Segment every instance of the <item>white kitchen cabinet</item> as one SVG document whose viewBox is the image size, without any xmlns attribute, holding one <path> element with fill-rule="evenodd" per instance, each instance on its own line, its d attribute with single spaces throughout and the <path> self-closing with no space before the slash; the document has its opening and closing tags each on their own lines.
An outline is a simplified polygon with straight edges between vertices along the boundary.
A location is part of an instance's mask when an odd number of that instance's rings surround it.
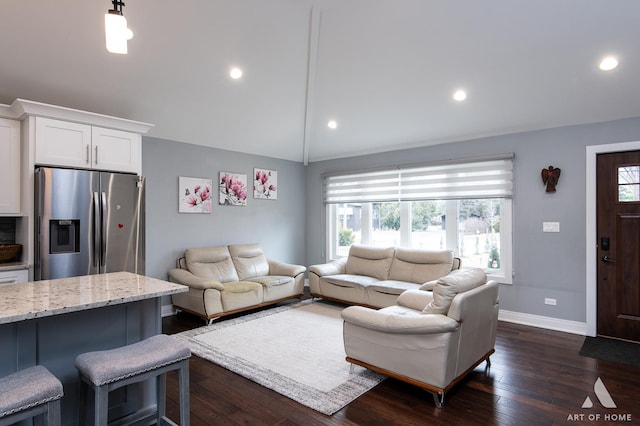
<svg viewBox="0 0 640 426">
<path fill-rule="evenodd" d="M 92 127 L 92 160 L 94 168 L 115 171 L 135 172 L 140 174 L 141 156 L 141 135 L 136 133 L 98 127 Z"/>
<path fill-rule="evenodd" d="M 16 270 L 0 271 L 0 285 L 5 285 L 19 283 L 26 283 L 28 280 L 28 270 L 24 269 Z"/>
<path fill-rule="evenodd" d="M 101 170 L 141 173 L 141 134 L 135 133 L 40 117 L 36 117 L 35 158 L 35 164 L 83 168 Z"/>
<path fill-rule="evenodd" d="M 54 165 L 73 167 L 87 168 L 91 168 L 91 126 L 83 124 L 50 119 L 41 117 L 36 117 L 36 131 L 35 160 L 37 164 Z"/>
<path fill-rule="evenodd" d="M 0 152 L 3 152 L 0 156 L 0 214 L 20 214 L 21 206 L 21 199 L 20 195 L 21 189 L 20 162 L 20 123 L 14 120 L 0 119 Z"/>
</svg>

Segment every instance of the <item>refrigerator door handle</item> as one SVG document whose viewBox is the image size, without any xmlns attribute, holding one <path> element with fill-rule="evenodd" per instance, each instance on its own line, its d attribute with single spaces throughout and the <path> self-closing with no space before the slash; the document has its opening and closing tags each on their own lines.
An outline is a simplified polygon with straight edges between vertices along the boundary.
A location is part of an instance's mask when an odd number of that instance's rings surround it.
<svg viewBox="0 0 640 426">
<path fill-rule="evenodd" d="M 37 220 L 34 225 L 35 225 L 35 232 L 34 255 L 34 261 L 36 266 L 34 269 L 34 280 L 40 280 L 42 275 L 41 270 L 42 266 L 41 251 L 40 253 L 41 247 L 41 225 L 42 217 L 38 214 Z"/>
<path fill-rule="evenodd" d="M 102 218 L 101 237 L 102 252 L 101 261 L 101 266 L 104 267 L 106 266 L 106 247 L 107 243 L 106 240 L 107 218 L 108 211 L 107 210 L 107 202 L 106 193 L 102 191 L 101 196 L 101 214 Z M 104 270 L 100 272 L 105 272 Z"/>
<path fill-rule="evenodd" d="M 97 192 L 93 192 L 93 212 L 94 216 L 93 225 L 93 265 L 96 269 L 98 266 L 98 260 L 100 255 L 99 251 L 100 231 L 100 205 L 99 196 Z"/>
</svg>

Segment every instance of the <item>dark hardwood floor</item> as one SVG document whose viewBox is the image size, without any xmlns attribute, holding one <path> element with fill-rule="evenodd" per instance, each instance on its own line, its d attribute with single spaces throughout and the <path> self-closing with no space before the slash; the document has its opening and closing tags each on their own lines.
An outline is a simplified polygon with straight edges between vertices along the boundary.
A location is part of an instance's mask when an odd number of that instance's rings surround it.
<svg viewBox="0 0 640 426">
<path fill-rule="evenodd" d="M 389 378 L 332 416 L 326 416 L 225 369 L 195 356 L 190 360 L 191 425 L 490 425 L 571 425 L 640 424 L 640 368 L 579 356 L 579 351 L 584 340 L 583 336 L 500 322 L 498 328 L 496 351 L 492 356 L 490 369 L 483 363 L 446 395 L 445 408 L 437 409 L 430 394 L 418 388 Z M 163 318 L 163 332 L 170 334 L 201 326 L 203 321 L 187 314 Z M 170 374 L 167 381 L 168 396 L 167 407 L 169 417 L 175 421 L 179 420 L 177 397 L 177 375 Z M 599 377 L 602 381 L 618 408 L 603 408 L 594 391 L 594 384 Z M 591 409 L 581 408 L 587 396 L 594 402 Z"/>
</svg>

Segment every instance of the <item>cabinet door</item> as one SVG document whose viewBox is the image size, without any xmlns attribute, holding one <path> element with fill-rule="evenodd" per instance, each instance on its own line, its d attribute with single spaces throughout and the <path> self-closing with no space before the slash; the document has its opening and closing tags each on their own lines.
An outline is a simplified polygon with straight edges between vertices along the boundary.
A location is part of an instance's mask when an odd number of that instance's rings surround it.
<svg viewBox="0 0 640 426">
<path fill-rule="evenodd" d="M 0 272 L 0 285 L 5 285 L 19 283 L 26 283 L 28 280 L 28 270 L 12 270 L 10 271 L 4 271 Z"/>
<path fill-rule="evenodd" d="M 3 155 L 0 155 L 0 214 L 19 214 L 21 209 L 20 204 L 20 190 L 21 186 L 20 175 L 20 123 L 14 120 L 0 119 L 0 151 Z"/>
<path fill-rule="evenodd" d="M 62 121 L 40 117 L 36 117 L 35 160 L 36 164 L 49 165 L 56 165 L 72 167 L 87 168 L 91 168 L 91 126 L 77 123 Z"/>
<path fill-rule="evenodd" d="M 104 128 L 92 127 L 92 142 L 93 146 L 92 159 L 92 168 L 102 170 L 131 172 L 141 174 L 141 136 L 140 134 Z"/>
</svg>

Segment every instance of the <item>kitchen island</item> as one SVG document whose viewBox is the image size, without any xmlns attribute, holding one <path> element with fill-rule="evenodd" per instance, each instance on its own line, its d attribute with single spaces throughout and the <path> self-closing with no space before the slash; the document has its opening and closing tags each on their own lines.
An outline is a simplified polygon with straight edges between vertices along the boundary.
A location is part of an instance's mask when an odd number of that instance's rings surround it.
<svg viewBox="0 0 640 426">
<path fill-rule="evenodd" d="M 187 287 L 161 280 L 126 272 L 101 274 L 0 286 L 0 377 L 24 368 L 35 365 L 44 365 L 62 381 L 65 395 L 62 400 L 63 425 L 77 425 L 77 372 L 74 365 L 75 357 L 82 352 L 110 349 L 134 343 L 161 332 L 161 297 L 187 291 Z M 114 403 L 110 409 L 110 414 L 119 417 L 137 409 L 136 404 L 141 403 L 146 407 L 155 404 L 153 383 L 148 383 L 143 390 L 129 386 L 113 398 Z"/>
</svg>

